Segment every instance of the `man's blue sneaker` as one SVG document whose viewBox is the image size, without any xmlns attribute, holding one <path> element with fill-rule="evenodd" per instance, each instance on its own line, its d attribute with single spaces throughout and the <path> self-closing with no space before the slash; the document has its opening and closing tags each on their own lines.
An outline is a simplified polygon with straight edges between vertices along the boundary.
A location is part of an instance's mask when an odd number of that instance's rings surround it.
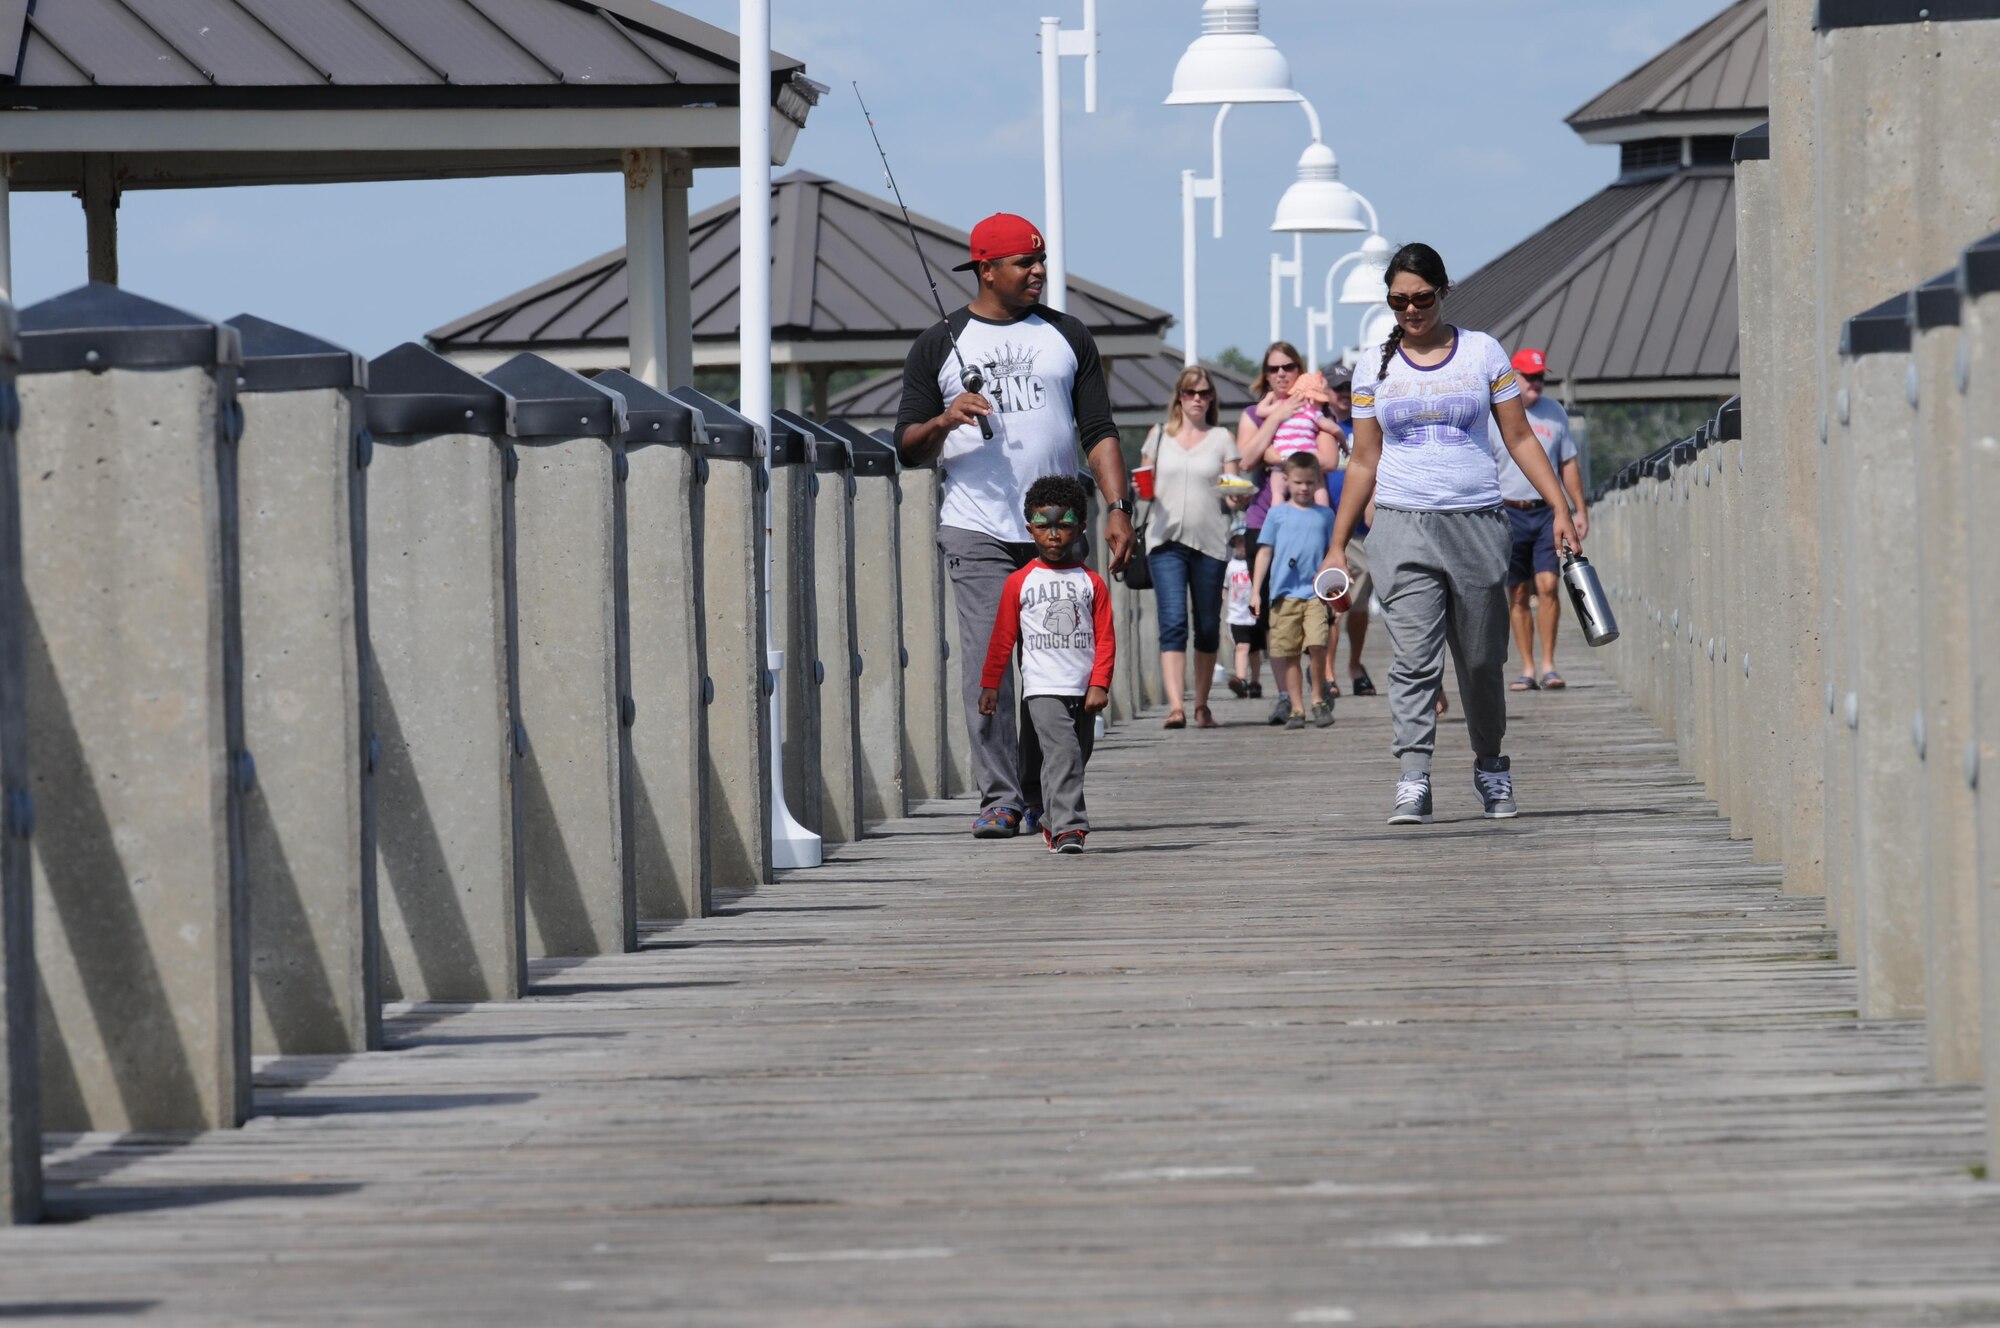
<svg viewBox="0 0 2000 1328">
<path fill-rule="evenodd" d="M 1042 829 L 1043 808 L 1030 806 L 1022 814 L 1019 828 L 1019 832 L 1024 835 L 1032 835 Z"/>
<path fill-rule="evenodd" d="M 1020 831 L 1022 814 L 1018 809 L 1006 806 L 994 806 L 983 810 L 973 823 L 972 832 L 974 839 L 1003 839 L 1015 837 Z"/>
</svg>

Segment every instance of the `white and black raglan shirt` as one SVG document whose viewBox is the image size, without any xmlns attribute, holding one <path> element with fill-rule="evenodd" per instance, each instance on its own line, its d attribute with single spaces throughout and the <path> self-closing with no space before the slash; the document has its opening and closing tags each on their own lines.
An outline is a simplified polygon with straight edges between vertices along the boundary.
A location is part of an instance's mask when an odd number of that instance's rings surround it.
<svg viewBox="0 0 2000 1328">
<path fill-rule="evenodd" d="M 979 532 L 1006 543 L 1030 542 L 1022 511 L 1026 489 L 1040 477 L 1079 471 L 1079 440 L 1086 446 L 1116 434 L 1103 367 L 1088 328 L 1072 316 L 1037 305 L 1016 321 L 991 321 L 960 308 L 947 320 L 965 361 L 983 376 L 982 393 L 994 404 L 992 441 L 983 438 L 976 422 L 958 427 L 946 439 L 938 461 L 945 480 L 940 525 Z M 919 336 L 907 358 L 895 436 L 899 447 L 906 429 L 937 417 L 964 388 L 945 323 L 939 323 Z"/>
</svg>

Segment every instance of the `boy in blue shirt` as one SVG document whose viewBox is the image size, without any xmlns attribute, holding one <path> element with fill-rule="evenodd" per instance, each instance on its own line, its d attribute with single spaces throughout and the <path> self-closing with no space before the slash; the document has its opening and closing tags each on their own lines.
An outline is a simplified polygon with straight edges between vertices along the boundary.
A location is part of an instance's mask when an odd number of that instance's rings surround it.
<svg viewBox="0 0 2000 1328">
<path fill-rule="evenodd" d="M 1313 581 L 1332 543 L 1335 511 L 1315 504 L 1315 494 L 1323 479 L 1321 465 L 1311 452 L 1300 452 L 1286 458 L 1283 468 L 1287 502 L 1271 509 L 1261 533 L 1252 579 L 1252 611 L 1258 611 L 1267 593 L 1272 603 L 1267 648 L 1280 689 L 1293 697 L 1287 729 L 1304 729 L 1306 720 L 1300 655 L 1309 651 L 1316 677 L 1325 678 L 1332 627 L 1332 612 L 1316 595 Z M 1312 706 L 1312 722 L 1321 729 L 1334 724 L 1332 701 L 1322 693 Z"/>
</svg>

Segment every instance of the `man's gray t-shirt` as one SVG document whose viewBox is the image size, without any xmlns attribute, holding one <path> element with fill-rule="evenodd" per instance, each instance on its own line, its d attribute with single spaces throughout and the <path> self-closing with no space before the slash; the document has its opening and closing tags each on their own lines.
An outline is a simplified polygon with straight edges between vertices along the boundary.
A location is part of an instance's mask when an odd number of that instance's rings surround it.
<svg viewBox="0 0 2000 1328">
<path fill-rule="evenodd" d="M 1566 410 L 1551 397 L 1544 395 L 1532 406 L 1526 408 L 1528 423 L 1546 452 L 1559 480 L 1563 463 L 1575 457 L 1576 451 Z M 1524 502 L 1539 501 L 1542 496 L 1532 485 L 1508 452 L 1497 423 L 1489 420 L 1489 436 L 1498 471 L 1502 500 Z"/>
<path fill-rule="evenodd" d="M 984 439 L 976 423 L 959 427 L 948 436 L 938 459 L 945 480 L 940 525 L 979 532 L 1007 543 L 1029 542 L 1022 508 L 1027 488 L 1040 477 L 1078 473 L 1080 440 L 1086 447 L 1117 433 L 1101 362 L 1088 329 L 1075 317 L 1036 305 L 1019 319 L 997 323 L 960 308 L 948 321 L 966 363 L 983 375 L 982 393 L 994 404 L 992 441 Z M 945 322 L 921 334 L 906 360 L 902 399 L 894 434 L 899 447 L 906 428 L 936 417 L 964 388 Z"/>
</svg>

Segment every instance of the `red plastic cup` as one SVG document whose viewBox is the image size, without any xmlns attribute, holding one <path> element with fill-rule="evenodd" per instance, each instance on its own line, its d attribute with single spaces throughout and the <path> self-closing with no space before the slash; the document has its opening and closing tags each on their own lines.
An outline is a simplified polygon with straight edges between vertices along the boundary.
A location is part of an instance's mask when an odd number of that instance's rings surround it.
<svg viewBox="0 0 2000 1328">
<path fill-rule="evenodd" d="M 1149 465 L 1134 468 L 1130 473 L 1139 498 L 1146 501 L 1151 501 L 1155 499 L 1154 484 L 1154 468 Z"/>
<path fill-rule="evenodd" d="M 1353 580 L 1339 568 L 1329 568 L 1319 572 L 1314 581 L 1314 593 L 1327 604 L 1332 611 L 1337 613 L 1346 612 L 1351 606 L 1349 593 Z"/>
</svg>

